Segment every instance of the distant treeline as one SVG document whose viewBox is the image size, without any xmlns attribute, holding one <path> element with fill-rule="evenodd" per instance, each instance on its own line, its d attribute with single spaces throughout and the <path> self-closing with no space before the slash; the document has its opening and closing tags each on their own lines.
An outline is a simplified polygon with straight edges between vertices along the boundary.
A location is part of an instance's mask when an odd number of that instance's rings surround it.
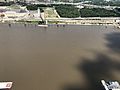
<svg viewBox="0 0 120 90">
<path fill-rule="evenodd" d="M 29 10 L 38 10 L 36 9 L 40 8 L 40 11 L 43 12 L 44 12 L 44 11 L 41 6 L 37 5 L 26 5 L 26 8 Z"/>
<path fill-rule="evenodd" d="M 71 18 L 75 18 L 80 16 L 80 14 L 79 9 L 72 5 L 57 5 L 59 6 L 55 6 L 55 8 L 60 16 L 62 17 Z"/>
<path fill-rule="evenodd" d="M 81 17 L 119 17 L 120 15 L 120 13 L 116 12 L 113 10 L 108 10 L 101 8 L 84 8 L 80 10 Z"/>
<path fill-rule="evenodd" d="M 13 2 L 0 2 L 0 6 L 9 6 L 15 3 Z"/>
<path fill-rule="evenodd" d="M 25 6 L 28 8 L 26 9 L 31 10 L 37 10 L 39 6 L 39 8 L 47 7 L 50 7 L 59 6 L 55 4 L 36 4 L 38 5 L 34 4 L 30 4 Z"/>
</svg>

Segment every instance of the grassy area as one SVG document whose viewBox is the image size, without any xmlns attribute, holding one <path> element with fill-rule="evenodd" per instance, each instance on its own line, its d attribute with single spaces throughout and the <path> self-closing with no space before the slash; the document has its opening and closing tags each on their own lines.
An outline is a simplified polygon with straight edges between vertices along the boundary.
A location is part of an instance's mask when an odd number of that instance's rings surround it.
<svg viewBox="0 0 120 90">
<path fill-rule="evenodd" d="M 120 15 L 120 14 L 116 12 L 113 10 L 109 10 L 98 8 L 84 8 L 80 10 L 81 17 L 119 17 Z"/>
<path fill-rule="evenodd" d="M 57 13 L 54 12 L 54 8 L 47 8 L 44 10 L 45 14 L 45 18 L 58 18 L 58 17 Z"/>
</svg>

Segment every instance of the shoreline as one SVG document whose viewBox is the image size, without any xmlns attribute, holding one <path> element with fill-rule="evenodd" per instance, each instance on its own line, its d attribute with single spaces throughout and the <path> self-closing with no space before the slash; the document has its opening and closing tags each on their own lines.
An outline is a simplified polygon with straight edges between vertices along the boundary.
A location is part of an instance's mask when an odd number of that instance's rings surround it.
<svg viewBox="0 0 120 90">
<path fill-rule="evenodd" d="M 45 25 L 40 24 L 26 23 L 0 23 L 0 25 L 7 27 L 5 26 L 7 26 L 11 28 L 18 27 L 33 28 L 31 27 L 40 28 L 48 28 L 55 27 L 59 28 L 63 27 L 63 28 L 71 26 L 96 26 L 105 27 L 106 28 L 110 26 L 111 27 L 120 28 L 120 27 L 114 25 L 110 25 L 100 24 L 101 25 L 95 24 L 43 24 Z"/>
<path fill-rule="evenodd" d="M 103 23 L 97 24 L 85 23 L 86 24 L 74 23 L 76 24 L 72 23 L 56 23 L 58 24 L 53 23 L 43 24 L 34 23 L 20 22 L 0 22 L 0 24 L 21 24 L 34 25 L 49 25 L 47 26 L 51 25 L 49 26 L 56 25 L 67 25 L 65 26 L 69 25 L 80 26 L 78 25 L 89 26 L 95 26 L 93 25 L 98 26 L 114 26 L 118 24 L 101 24 Z"/>
<path fill-rule="evenodd" d="M 33 25 L 41 27 L 46 27 L 46 28 L 50 26 L 54 26 L 54 25 L 58 27 L 61 26 L 65 27 L 65 26 L 69 25 L 67 26 L 71 25 L 76 26 L 82 26 L 80 25 L 85 26 L 95 26 L 93 25 L 98 26 L 112 26 L 118 28 L 120 28 L 119 22 L 116 22 L 116 19 L 113 19 L 113 18 L 109 20 L 107 19 L 87 19 L 87 18 L 83 20 L 49 20 L 48 18 L 47 22 L 49 23 L 45 24 L 38 24 L 39 21 L 35 22 L 34 21 L 26 22 L 28 21 L 14 22 L 9 22 L 11 21 L 7 22 L 0 22 L 0 24 L 8 24 L 10 27 L 11 25 L 10 24 L 23 24 L 26 28 L 26 25 Z"/>
</svg>

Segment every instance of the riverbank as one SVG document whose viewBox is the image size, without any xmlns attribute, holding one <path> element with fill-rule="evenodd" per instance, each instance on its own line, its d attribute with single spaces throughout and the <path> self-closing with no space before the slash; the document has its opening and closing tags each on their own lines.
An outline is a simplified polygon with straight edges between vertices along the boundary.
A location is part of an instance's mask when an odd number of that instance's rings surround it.
<svg viewBox="0 0 120 90">
<path fill-rule="evenodd" d="M 28 23 L 28 25 L 32 25 L 32 24 L 36 26 L 39 26 L 37 25 L 41 26 L 41 25 L 46 27 L 47 24 L 47 27 L 54 25 L 59 26 L 57 27 L 61 26 L 66 27 L 64 26 L 71 25 L 90 25 L 105 26 L 113 26 L 119 28 L 120 28 L 119 21 L 120 23 L 120 18 L 119 17 L 117 18 L 100 18 L 92 17 L 94 18 L 90 17 L 88 18 L 77 18 L 79 19 L 75 18 L 77 19 L 72 18 L 74 19 L 70 18 L 72 19 L 67 18 L 63 18 L 57 19 L 49 18 L 45 20 L 47 21 L 44 21 L 44 24 L 40 23 L 40 21 L 24 21 L 10 22 L 2 22 L 0 23 L 10 24 L 8 25 L 13 24 L 23 24 L 25 27 Z"/>
</svg>

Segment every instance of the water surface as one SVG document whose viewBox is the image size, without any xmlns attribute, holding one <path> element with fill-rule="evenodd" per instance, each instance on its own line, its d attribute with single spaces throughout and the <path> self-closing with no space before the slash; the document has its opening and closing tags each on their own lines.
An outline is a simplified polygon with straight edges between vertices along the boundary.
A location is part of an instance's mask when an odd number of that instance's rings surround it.
<svg viewBox="0 0 120 90">
<path fill-rule="evenodd" d="M 111 80 L 116 80 L 120 81 L 120 30 L 114 27 L 110 26 L 106 27 L 107 26 L 88 26 L 68 25 L 64 27 L 63 25 L 58 26 L 52 25 L 47 28 L 39 27 L 35 25 L 13 24 L 11 26 L 7 24 L 0 24 L 0 81 L 12 81 L 14 82 L 12 90 L 96 90 L 100 89 L 100 79 Z"/>
</svg>

